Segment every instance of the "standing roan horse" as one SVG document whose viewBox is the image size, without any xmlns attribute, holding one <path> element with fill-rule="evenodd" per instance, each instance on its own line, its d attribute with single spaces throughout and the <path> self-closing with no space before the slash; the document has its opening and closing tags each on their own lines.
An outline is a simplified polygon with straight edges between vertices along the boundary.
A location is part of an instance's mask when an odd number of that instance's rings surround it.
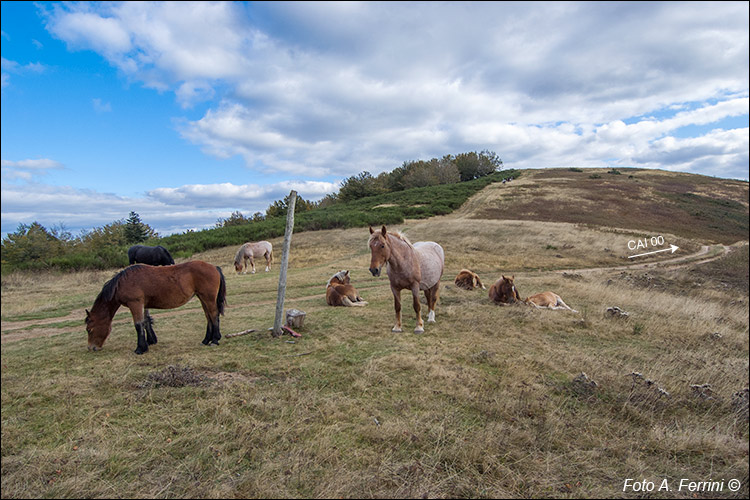
<svg viewBox="0 0 750 500">
<path fill-rule="evenodd" d="M 424 290 L 428 306 L 428 322 L 435 322 L 435 306 L 438 300 L 440 280 L 444 269 L 444 252 L 442 247 L 434 242 L 418 242 L 412 245 L 407 238 L 398 232 L 387 232 L 384 225 L 380 231 L 375 231 L 370 227 L 369 247 L 371 252 L 371 261 L 369 269 L 373 276 L 380 276 L 382 265 L 387 264 L 387 271 L 394 300 L 396 323 L 392 330 L 394 332 L 401 332 L 401 305 L 400 294 L 403 289 L 411 289 L 417 322 L 414 333 L 424 333 L 424 326 L 421 315 L 421 305 L 419 299 L 419 291 Z"/>
<path fill-rule="evenodd" d="M 350 284 L 350 276 L 348 270 L 342 270 L 332 276 L 329 280 L 326 286 L 326 300 L 328 305 L 335 306 L 364 306 L 368 304 L 358 293 L 354 286 Z"/>
<path fill-rule="evenodd" d="M 174 265 L 175 261 L 170 254 L 167 249 L 160 245 L 153 247 L 141 245 L 134 245 L 129 248 L 128 252 L 129 264 L 139 263 L 157 266 Z"/>
<path fill-rule="evenodd" d="M 258 242 L 249 242 L 242 245 L 236 254 L 234 265 L 237 273 L 247 274 L 247 263 L 249 260 L 252 270 L 253 275 L 256 271 L 254 260 L 256 258 L 264 257 L 266 261 L 266 272 L 270 271 L 270 265 L 273 261 L 273 248 L 271 243 L 267 241 L 262 241 Z"/>
<path fill-rule="evenodd" d="M 206 335 L 202 344 L 217 344 L 221 338 L 219 316 L 224 313 L 226 302 L 226 284 L 221 268 L 212 265 L 202 261 L 190 261 L 172 266 L 159 267 L 144 265 L 129 266 L 106 283 L 97 297 L 90 312 L 86 310 L 86 327 L 88 334 L 88 348 L 95 351 L 101 349 L 104 342 L 111 332 L 112 321 L 117 310 L 122 304 L 130 309 L 137 334 L 137 347 L 134 353 L 141 354 L 149 350 L 149 345 L 157 343 L 157 339 L 152 327 L 152 320 L 148 312 L 148 308 L 163 309 L 172 309 L 183 305 L 196 295 L 201 302 L 207 321 Z"/>
</svg>

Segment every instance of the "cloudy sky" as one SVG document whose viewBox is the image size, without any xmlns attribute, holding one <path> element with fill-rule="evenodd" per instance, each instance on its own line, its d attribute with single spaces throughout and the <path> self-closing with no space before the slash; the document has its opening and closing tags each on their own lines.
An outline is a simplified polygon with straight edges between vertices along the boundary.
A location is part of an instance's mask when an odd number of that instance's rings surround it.
<svg viewBox="0 0 750 500">
<path fill-rule="evenodd" d="M 294 190 L 312 201 L 338 189 L 340 180 L 363 171 L 389 171 L 406 161 L 487 149 L 496 152 L 508 168 L 567 167 L 644 167 L 696 173 L 725 178 L 749 179 L 748 2 L 477 2 L 379 2 L 87 3 L 2 2 L 2 234 L 15 231 L 19 223 L 39 222 L 46 227 L 61 226 L 76 233 L 126 218 L 131 210 L 163 235 L 208 227 L 237 210 L 249 216 Z"/>
</svg>

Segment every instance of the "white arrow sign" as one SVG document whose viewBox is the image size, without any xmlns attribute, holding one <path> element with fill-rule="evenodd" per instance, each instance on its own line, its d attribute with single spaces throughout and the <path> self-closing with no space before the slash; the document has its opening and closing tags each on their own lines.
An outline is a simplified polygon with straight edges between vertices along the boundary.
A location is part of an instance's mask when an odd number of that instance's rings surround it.
<svg viewBox="0 0 750 500">
<path fill-rule="evenodd" d="M 667 248 L 650 252 L 634 255 L 628 257 L 629 259 L 632 258 L 653 254 L 661 252 L 670 251 L 671 249 L 671 253 L 673 253 L 680 248 L 675 245 L 671 244 L 669 249 Z"/>
</svg>

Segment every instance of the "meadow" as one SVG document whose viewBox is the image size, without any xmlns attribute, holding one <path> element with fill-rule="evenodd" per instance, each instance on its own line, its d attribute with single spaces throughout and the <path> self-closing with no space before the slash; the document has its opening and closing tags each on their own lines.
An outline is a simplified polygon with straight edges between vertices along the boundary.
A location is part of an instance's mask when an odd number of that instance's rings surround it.
<svg viewBox="0 0 750 500">
<path fill-rule="evenodd" d="M 404 498 L 463 497 L 641 498 L 643 493 L 624 488 L 625 480 L 668 482 L 671 489 L 647 494 L 656 498 L 746 498 L 748 494 L 748 244 L 745 238 L 710 238 L 722 230 L 708 227 L 696 237 L 658 227 L 667 241 L 680 245 L 683 262 L 664 265 L 665 256 L 644 257 L 647 268 L 629 267 L 627 243 L 647 231 L 580 221 L 528 220 L 519 212 L 500 217 L 482 210 L 502 208 L 518 184 L 488 185 L 454 214 L 396 224 L 413 241 L 429 239 L 444 245 L 447 259 L 435 324 L 427 324 L 424 335 L 412 334 L 416 319 L 410 306 L 403 307 L 404 333 L 393 334 L 393 301 L 387 278 L 370 276 L 366 227 L 304 232 L 293 236 L 285 306 L 307 312 L 301 338 L 271 336 L 267 329 L 273 324 L 280 254 L 270 273 L 236 275 L 232 266 L 236 246 L 218 247 L 193 256 L 224 268 L 229 303 L 221 324 L 224 335 L 252 328 L 256 332 L 222 340 L 218 347 L 202 346 L 205 319 L 196 298 L 178 310 L 152 311 L 159 342 L 143 355 L 135 356 L 135 334 L 129 311 L 119 311 L 103 351 L 88 353 L 83 317 L 112 271 L 9 273 L 2 280 L 2 497 Z M 486 290 L 464 291 L 453 286 L 453 277 L 464 266 L 480 274 L 487 287 L 502 274 L 513 274 L 522 297 L 550 289 L 581 313 L 491 305 Z M 340 269 L 350 269 L 353 284 L 369 304 L 361 308 L 332 308 L 325 304 L 325 281 Z M 699 492 L 678 489 L 680 481 L 723 481 L 723 491 Z M 630 315 L 611 318 L 605 310 L 616 305 Z M 741 480 L 739 491 L 729 490 L 729 479 Z M 549 189 L 540 170 L 537 189 Z M 709 254 L 697 256 L 702 245 L 710 245 Z"/>
</svg>

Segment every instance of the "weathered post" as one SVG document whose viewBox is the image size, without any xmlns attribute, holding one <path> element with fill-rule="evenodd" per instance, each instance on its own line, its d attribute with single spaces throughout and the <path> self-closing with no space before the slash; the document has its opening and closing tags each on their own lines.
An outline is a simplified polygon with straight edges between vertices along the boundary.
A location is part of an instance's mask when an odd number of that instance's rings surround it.
<svg viewBox="0 0 750 500">
<path fill-rule="evenodd" d="M 293 190 L 290 193 L 287 204 L 287 216 L 281 264 L 278 287 L 275 320 L 272 334 L 274 338 L 283 334 L 282 322 L 287 275 L 288 260 L 294 223 L 294 213 L 296 202 L 297 192 Z"/>
</svg>

